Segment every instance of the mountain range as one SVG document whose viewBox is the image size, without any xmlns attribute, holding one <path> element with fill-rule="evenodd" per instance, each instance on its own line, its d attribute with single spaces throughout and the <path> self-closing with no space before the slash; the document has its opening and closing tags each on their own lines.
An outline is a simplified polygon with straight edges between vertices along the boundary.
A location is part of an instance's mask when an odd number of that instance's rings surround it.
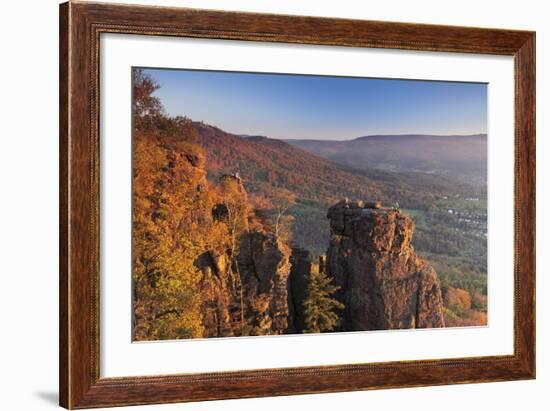
<svg viewBox="0 0 550 411">
<path fill-rule="evenodd" d="M 347 161 L 339 156 L 326 156 L 326 149 L 317 154 L 316 144 L 326 142 L 310 140 L 281 140 L 260 136 L 244 136 L 232 134 L 210 125 L 200 122 L 194 122 L 198 137 L 199 144 L 205 148 L 208 174 L 213 179 L 225 174 L 240 173 L 250 193 L 268 193 L 272 188 L 283 187 L 295 193 L 299 200 L 319 201 L 329 204 L 344 197 L 352 199 L 376 199 L 390 205 L 399 200 L 405 206 L 411 208 L 425 208 L 438 197 L 464 194 L 471 195 L 484 189 L 475 188 L 459 179 L 455 175 L 423 171 L 420 170 L 426 156 L 424 152 L 414 155 L 415 150 L 408 149 L 414 154 L 406 154 L 406 150 L 401 149 L 396 139 L 393 144 L 383 144 L 386 158 L 397 158 L 408 156 L 408 166 L 394 167 L 390 165 L 384 167 L 382 161 L 366 161 L 356 165 L 356 161 Z M 461 163 L 482 163 L 457 154 L 454 159 L 454 163 L 445 168 L 454 169 Z M 365 150 L 364 155 L 374 156 Z M 453 157 L 446 153 L 445 157 Z M 391 170 L 399 167 L 399 171 Z M 325 146 L 330 147 L 330 141 Z M 452 152 L 458 153 L 458 148 Z"/>
<path fill-rule="evenodd" d="M 408 134 L 406 135 L 375 135 L 360 137 L 350 140 L 284 140 L 290 144 L 322 157 L 333 161 L 339 164 L 359 169 L 375 169 L 387 171 L 406 172 L 419 172 L 453 177 L 465 182 L 482 186 L 486 184 L 487 172 L 486 160 L 487 156 L 487 134 L 463 135 L 430 135 Z"/>
</svg>

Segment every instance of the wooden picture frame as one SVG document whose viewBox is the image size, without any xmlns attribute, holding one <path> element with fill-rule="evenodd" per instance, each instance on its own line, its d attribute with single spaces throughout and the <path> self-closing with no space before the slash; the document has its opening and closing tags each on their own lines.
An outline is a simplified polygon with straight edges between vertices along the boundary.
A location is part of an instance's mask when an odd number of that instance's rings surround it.
<svg viewBox="0 0 550 411">
<path fill-rule="evenodd" d="M 84 408 L 329 392 L 528 379 L 535 378 L 535 32 L 413 24 L 198 10 L 192 9 L 68 2 L 60 5 L 60 352 L 60 405 L 67 408 Z M 99 120 L 99 54 L 101 33 L 122 33 L 126 34 L 240 40 L 446 52 L 476 53 L 513 56 L 515 67 L 515 128 L 514 351 L 514 355 L 452 359 L 407 361 L 346 365 L 170 375 L 147 377 L 100 378 L 99 367 Z"/>
</svg>

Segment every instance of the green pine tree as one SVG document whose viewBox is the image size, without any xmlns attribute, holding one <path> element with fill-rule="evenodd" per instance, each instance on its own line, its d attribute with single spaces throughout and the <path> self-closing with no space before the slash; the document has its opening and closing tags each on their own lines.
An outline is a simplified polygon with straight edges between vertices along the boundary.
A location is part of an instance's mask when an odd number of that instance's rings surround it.
<svg viewBox="0 0 550 411">
<path fill-rule="evenodd" d="M 304 302 L 306 328 L 303 332 L 310 333 L 318 333 L 328 331 L 332 331 L 338 324 L 340 319 L 337 310 L 344 310 L 344 305 L 335 299 L 331 297 L 340 287 L 331 284 L 332 279 L 326 276 L 324 272 L 318 270 L 318 266 L 313 266 L 310 275 L 310 279 L 307 292 L 307 297 Z"/>
</svg>

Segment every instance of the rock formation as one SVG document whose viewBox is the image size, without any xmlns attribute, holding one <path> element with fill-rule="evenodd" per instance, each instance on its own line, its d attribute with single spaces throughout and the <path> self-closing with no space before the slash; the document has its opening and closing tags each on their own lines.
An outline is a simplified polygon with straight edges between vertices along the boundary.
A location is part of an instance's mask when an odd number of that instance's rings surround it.
<svg viewBox="0 0 550 411">
<path fill-rule="evenodd" d="M 248 198 L 241 179 L 234 175 L 223 175 L 220 180 L 225 202 L 217 204 L 212 209 L 212 219 L 229 227 L 238 226 L 238 230 L 229 235 L 229 239 L 224 248 L 207 251 L 200 255 L 195 264 L 203 272 L 200 284 L 202 322 L 204 329 L 204 337 L 218 337 L 248 335 L 271 335 L 282 334 L 288 327 L 288 291 L 287 286 L 290 269 L 290 248 L 284 243 L 271 234 L 259 229 L 250 229 L 248 222 Z"/>
<path fill-rule="evenodd" d="M 327 254 L 327 274 L 334 279 L 334 283 L 341 287 L 335 296 L 346 306 L 340 329 L 346 331 L 444 327 L 441 292 L 437 272 L 416 254 L 411 244 L 414 228 L 411 218 L 395 209 L 382 208 L 377 204 L 350 202 L 346 198 L 330 208 L 327 215 L 330 221 L 331 239 Z"/>
<path fill-rule="evenodd" d="M 200 284 L 202 324 L 204 328 L 203 337 L 217 337 L 236 336 L 241 334 L 241 322 L 240 285 L 239 274 L 227 253 L 216 254 L 210 250 L 200 255 L 196 262 L 197 267 L 202 271 L 202 278 Z"/>
<path fill-rule="evenodd" d="M 247 335 L 271 335 L 282 334 L 288 327 L 288 297 L 287 283 L 290 270 L 290 248 L 284 243 L 271 234 L 257 231 L 243 236 L 237 260 L 243 285 L 243 300 L 246 306 L 245 315 L 248 328 Z"/>
<path fill-rule="evenodd" d="M 349 331 L 439 327 L 444 327 L 441 292 L 437 272 L 418 256 L 411 245 L 414 229 L 412 219 L 395 209 L 382 208 L 379 203 L 350 202 L 343 200 L 329 209 L 331 239 L 327 254 L 319 259 L 319 271 L 325 272 L 339 288 L 335 296 L 345 307 L 338 331 Z M 196 265 L 204 273 L 200 286 L 204 337 L 251 335 L 273 335 L 287 333 L 301 333 L 305 329 L 304 306 L 309 278 L 314 263 L 308 251 L 297 247 L 291 249 L 272 234 L 252 229 L 240 234 L 234 257 L 231 249 L 204 252 L 197 260 Z M 225 205 L 215 205 L 212 218 L 223 220 L 227 218 L 228 212 Z"/>
</svg>

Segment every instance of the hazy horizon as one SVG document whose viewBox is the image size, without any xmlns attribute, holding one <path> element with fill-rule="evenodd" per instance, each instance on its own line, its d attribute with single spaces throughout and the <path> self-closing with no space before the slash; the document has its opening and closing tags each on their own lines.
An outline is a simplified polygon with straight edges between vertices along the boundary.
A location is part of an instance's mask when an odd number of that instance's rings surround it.
<svg viewBox="0 0 550 411">
<path fill-rule="evenodd" d="M 338 140 L 329 138 L 325 139 L 318 139 L 282 138 L 277 138 L 277 140 L 287 141 L 298 140 L 324 141 L 341 142 L 352 141 L 354 140 L 372 137 L 402 137 L 406 136 L 437 137 L 469 137 L 480 136 L 482 135 L 487 136 L 487 133 L 483 133 L 461 134 L 437 134 L 415 133 L 391 134 L 371 134 L 348 138 L 343 138 Z M 254 134 L 239 134 L 231 133 L 244 137 L 263 137 L 275 139 L 274 137 L 260 135 Z"/>
<path fill-rule="evenodd" d="M 467 136 L 487 133 L 487 84 L 416 80 L 384 79 L 286 74 L 275 74 L 167 69 L 143 69 L 162 86 L 155 93 L 171 116 L 184 115 L 195 121 L 201 121 L 237 135 L 263 136 L 285 140 L 320 140 L 345 141 L 363 137 L 381 135 L 412 135 Z"/>
</svg>

